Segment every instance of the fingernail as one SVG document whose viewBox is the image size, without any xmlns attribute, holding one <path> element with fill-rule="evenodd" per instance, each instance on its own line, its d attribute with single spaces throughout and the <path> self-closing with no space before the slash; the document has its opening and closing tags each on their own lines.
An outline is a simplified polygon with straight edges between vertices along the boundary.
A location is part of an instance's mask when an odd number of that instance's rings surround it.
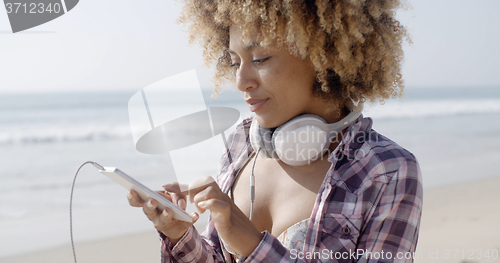
<svg viewBox="0 0 500 263">
<path fill-rule="evenodd" d="M 128 192 L 127 195 L 128 199 L 132 199 L 132 196 L 130 192 Z"/>
<path fill-rule="evenodd" d="M 186 203 L 184 199 L 179 199 L 178 202 L 178 206 L 182 208 L 183 209 L 187 208 L 186 207 Z"/>
<path fill-rule="evenodd" d="M 206 205 L 205 201 L 202 201 L 198 203 L 198 207 L 204 208 L 205 204 Z"/>
<path fill-rule="evenodd" d="M 153 205 L 152 200 L 151 198 L 148 202 L 148 204 L 147 204 L 149 208 L 153 208 Z"/>
<path fill-rule="evenodd" d="M 165 188 L 172 186 L 172 184 L 168 183 L 167 184 L 163 184 L 162 187 Z"/>
<path fill-rule="evenodd" d="M 196 213 L 192 213 L 191 215 L 192 217 L 195 221 L 199 218 L 199 214 Z"/>
</svg>

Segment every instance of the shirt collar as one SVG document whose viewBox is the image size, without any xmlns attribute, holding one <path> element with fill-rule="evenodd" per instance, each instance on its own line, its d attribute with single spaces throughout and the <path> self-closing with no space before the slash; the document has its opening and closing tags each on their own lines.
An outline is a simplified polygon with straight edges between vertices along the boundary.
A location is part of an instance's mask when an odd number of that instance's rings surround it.
<svg viewBox="0 0 500 263">
<path fill-rule="evenodd" d="M 373 122 L 371 118 L 360 115 L 347 129 L 343 136 L 341 141 L 337 147 L 330 155 L 328 159 L 332 163 L 336 158 L 340 158 L 342 154 L 352 161 L 355 157 L 357 151 L 365 141 L 369 139 L 371 135 L 371 130 Z"/>
</svg>

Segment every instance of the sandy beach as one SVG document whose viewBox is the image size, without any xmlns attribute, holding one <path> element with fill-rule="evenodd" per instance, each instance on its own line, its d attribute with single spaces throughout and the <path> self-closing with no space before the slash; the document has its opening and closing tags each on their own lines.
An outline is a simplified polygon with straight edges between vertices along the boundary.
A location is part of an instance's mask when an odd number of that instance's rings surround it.
<svg viewBox="0 0 500 263">
<path fill-rule="evenodd" d="M 500 238 L 500 178 L 493 178 L 483 180 L 424 190 L 424 207 L 419 240 L 415 262 L 448 262 L 467 263 L 500 262 Z M 78 262 L 108 263 L 113 262 L 159 262 L 159 243 L 155 230 L 144 233 L 117 237 L 80 243 L 76 243 L 77 258 Z M 2 263 L 39 262 L 49 262 L 53 263 L 74 262 L 70 244 L 64 246 L 22 255 L 2 259 Z"/>
<path fill-rule="evenodd" d="M 456 262 L 465 263 L 500 262 L 500 178 L 495 178 L 432 189 L 424 191 L 424 206 L 419 239 L 417 251 L 422 253 L 422 257 L 414 262 Z M 488 251 L 490 259 L 486 258 Z"/>
</svg>

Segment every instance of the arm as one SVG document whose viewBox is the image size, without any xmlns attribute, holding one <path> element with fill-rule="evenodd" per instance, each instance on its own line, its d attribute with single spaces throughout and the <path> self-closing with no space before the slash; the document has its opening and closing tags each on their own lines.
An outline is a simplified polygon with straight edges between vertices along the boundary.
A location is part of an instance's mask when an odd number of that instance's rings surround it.
<svg viewBox="0 0 500 263">
<path fill-rule="evenodd" d="M 177 255 L 184 255 L 183 260 L 187 260 L 186 256 L 196 259 L 196 262 L 214 262 L 222 261 L 222 254 L 226 258 L 226 262 L 231 262 L 230 256 L 226 251 L 221 249 L 220 239 L 211 216 L 205 230 L 200 236 L 194 227 L 190 227 L 183 237 L 176 243 L 174 239 L 174 244 L 165 236 L 160 234 L 160 239 L 162 243 L 162 262 L 168 262 L 180 259 Z M 230 188 L 231 177 L 238 165 L 235 164 L 240 158 L 244 160 L 246 156 L 250 154 L 245 146 L 247 146 L 248 134 L 248 129 L 250 126 L 251 118 L 247 118 L 237 126 L 235 130 L 228 135 L 228 144 L 227 153 L 222 155 L 220 163 L 220 168 L 218 178 L 218 185 L 221 187 L 225 186 Z M 193 258 L 190 252 L 194 249 L 197 253 Z M 170 189 L 176 191 L 181 189 Z M 186 200 L 185 196 L 181 197 Z"/>
<path fill-rule="evenodd" d="M 207 227 L 200 237 L 195 228 L 191 226 L 184 236 L 174 245 L 163 235 L 159 235 L 162 242 L 162 262 L 222 262 L 222 255 L 228 253 L 221 247 L 219 235 L 225 235 L 224 241 L 234 249 L 238 248 L 237 242 L 243 244 L 243 250 L 237 251 L 248 256 L 242 258 L 241 262 L 305 262 L 297 260 L 293 260 L 294 256 L 273 236 L 266 232 L 260 233 L 242 212 L 237 208 L 227 194 L 222 192 L 219 186 L 227 191 L 231 184 L 231 179 L 235 174 L 236 170 L 251 153 L 248 142 L 248 131 L 251 121 L 251 117 L 243 121 L 229 137 L 229 145 L 228 154 L 221 157 L 221 168 L 218 179 L 218 183 L 207 189 L 208 182 L 200 183 L 206 187 L 202 189 L 191 184 L 189 194 L 192 202 L 196 204 L 200 212 L 210 208 L 211 216 Z M 243 241 L 240 237 L 248 237 L 253 236 L 253 245 L 249 245 L 250 241 Z M 238 227 L 230 227 L 226 222 L 237 222 Z M 227 255 L 226 262 L 232 262 Z M 199 206 L 199 202 L 209 201 Z M 242 234 L 248 231 L 252 234 Z M 239 234 L 237 230 L 242 230 Z"/>
<path fill-rule="evenodd" d="M 163 238 L 163 262 L 222 262 L 222 252 L 219 242 L 221 238 L 238 253 L 246 256 L 241 257 L 239 262 L 304 262 L 293 256 L 288 249 L 284 248 L 277 239 L 266 231 L 261 233 L 239 208 L 234 203 L 227 194 L 223 193 L 215 182 L 209 177 L 195 181 L 189 187 L 189 197 L 196 206 L 201 214 L 206 210 L 210 210 L 211 219 L 207 229 L 204 233 L 206 237 L 200 237 L 192 226 L 175 246 Z"/>
<path fill-rule="evenodd" d="M 220 244 L 218 241 L 218 237 L 212 222 L 210 220 L 204 232 L 200 235 L 192 225 L 181 239 L 174 245 L 170 242 L 169 238 L 164 235 L 160 231 L 161 251 L 161 263 L 174 262 L 231 262 L 230 259 L 224 261 L 223 253 L 221 249 Z"/>
<path fill-rule="evenodd" d="M 210 220 L 206 230 L 204 234 L 209 238 L 201 237 L 191 223 L 173 219 L 168 209 L 161 211 L 156 208 L 157 201 L 153 200 L 144 201 L 132 190 L 129 194 L 128 198 L 131 205 L 142 208 L 148 219 L 152 221 L 160 236 L 161 246 L 161 262 L 224 262 L 218 241 L 217 233 Z M 179 188 L 178 184 L 170 185 L 172 191 L 168 195 L 161 192 L 159 193 L 184 209 L 186 208 L 185 195 L 178 192 Z M 195 222 L 198 218 L 198 216 L 195 212 L 193 216 Z"/>
</svg>

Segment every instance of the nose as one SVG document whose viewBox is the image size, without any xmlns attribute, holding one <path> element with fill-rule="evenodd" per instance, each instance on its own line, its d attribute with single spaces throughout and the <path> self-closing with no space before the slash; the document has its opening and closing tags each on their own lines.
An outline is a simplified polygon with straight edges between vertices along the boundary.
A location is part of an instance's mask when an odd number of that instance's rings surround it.
<svg viewBox="0 0 500 263">
<path fill-rule="evenodd" d="M 239 90 L 243 92 L 249 92 L 249 91 L 258 87 L 257 75 L 253 68 L 249 65 L 248 64 L 243 62 L 240 66 L 236 72 L 236 85 Z"/>
</svg>

